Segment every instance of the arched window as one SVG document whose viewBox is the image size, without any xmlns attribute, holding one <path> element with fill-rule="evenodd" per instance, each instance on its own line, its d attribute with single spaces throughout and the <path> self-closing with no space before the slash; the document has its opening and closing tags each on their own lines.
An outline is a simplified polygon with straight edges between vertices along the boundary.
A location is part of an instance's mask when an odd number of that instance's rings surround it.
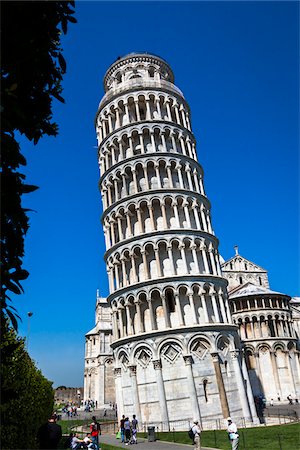
<svg viewBox="0 0 300 450">
<path fill-rule="evenodd" d="M 245 265 L 245 270 L 249 270 L 248 269 L 247 263 L 243 264 Z"/>
<path fill-rule="evenodd" d="M 230 269 L 232 270 L 233 269 L 233 265 L 231 261 L 230 263 Z"/>
<path fill-rule="evenodd" d="M 96 341 L 94 337 L 93 339 L 93 345 L 97 344 L 96 343 Z"/>
<path fill-rule="evenodd" d="M 172 291 L 167 291 L 166 294 L 166 299 L 167 305 L 169 312 L 175 312 L 175 302 L 174 295 Z"/>
<path fill-rule="evenodd" d="M 262 285 L 262 280 L 260 276 L 259 277 L 259 284 Z"/>
<path fill-rule="evenodd" d="M 242 277 L 239 277 L 239 283 L 242 284 L 243 284 L 243 282 Z"/>
</svg>

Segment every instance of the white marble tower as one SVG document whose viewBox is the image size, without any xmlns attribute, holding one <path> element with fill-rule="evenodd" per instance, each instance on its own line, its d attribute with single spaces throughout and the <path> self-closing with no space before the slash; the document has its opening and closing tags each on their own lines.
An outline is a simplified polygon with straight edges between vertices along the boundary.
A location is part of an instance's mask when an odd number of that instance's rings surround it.
<svg viewBox="0 0 300 450">
<path fill-rule="evenodd" d="M 189 107 L 182 93 L 174 84 L 174 76 L 170 67 L 162 58 L 145 53 L 133 53 L 117 60 L 109 68 L 104 77 L 105 94 L 99 105 L 96 117 L 96 129 L 99 148 L 100 186 L 104 210 L 102 218 L 106 244 L 105 258 L 110 290 L 108 301 L 111 306 L 113 331 L 112 344 L 115 368 L 116 400 L 119 414 L 136 414 L 140 422 L 160 423 L 160 427 L 180 428 L 179 421 L 199 418 L 203 422 L 232 415 L 251 421 L 257 418 L 245 363 L 242 357 L 238 327 L 232 323 L 227 296 L 227 282 L 221 274 L 218 250 L 218 241 L 212 229 L 210 213 L 210 203 L 204 191 L 202 166 L 197 162 L 195 137 L 192 132 Z"/>
</svg>

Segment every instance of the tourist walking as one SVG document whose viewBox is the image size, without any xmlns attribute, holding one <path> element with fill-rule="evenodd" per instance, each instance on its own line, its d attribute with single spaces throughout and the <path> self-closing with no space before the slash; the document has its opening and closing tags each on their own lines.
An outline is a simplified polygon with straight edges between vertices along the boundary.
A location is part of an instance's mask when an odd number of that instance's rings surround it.
<svg viewBox="0 0 300 450">
<path fill-rule="evenodd" d="M 62 430 L 61 426 L 56 423 L 56 416 L 52 415 L 48 420 L 48 422 L 40 427 L 38 431 L 38 435 L 39 447 L 41 449 L 47 449 L 56 450 L 61 439 L 62 435 Z"/>
<path fill-rule="evenodd" d="M 125 415 L 123 415 L 121 420 L 120 421 L 120 426 L 121 438 L 121 442 L 124 443 L 125 441 L 125 429 L 124 425 L 125 419 Z"/>
<path fill-rule="evenodd" d="M 93 416 L 92 419 L 93 421 L 90 426 L 91 436 L 92 441 L 94 445 L 94 448 L 97 450 L 99 449 L 99 433 L 101 436 L 101 429 L 100 425 L 97 421 L 95 416 Z"/>
<path fill-rule="evenodd" d="M 232 450 L 238 450 L 239 446 L 239 436 L 236 424 L 234 423 L 230 417 L 229 416 L 227 420 L 228 422 L 227 430 L 230 443 L 231 441 Z"/>
<path fill-rule="evenodd" d="M 201 431 L 198 420 L 194 420 L 194 425 L 192 426 L 192 430 L 194 437 L 194 450 L 201 450 Z"/>
<path fill-rule="evenodd" d="M 128 445 L 130 441 L 131 433 L 131 427 L 130 422 L 128 417 L 126 417 L 124 422 L 125 436 L 125 445 Z"/>
<path fill-rule="evenodd" d="M 133 418 L 131 422 L 132 435 L 130 443 L 135 444 L 137 444 L 137 438 L 138 420 L 136 419 L 136 415 L 133 415 Z"/>
</svg>

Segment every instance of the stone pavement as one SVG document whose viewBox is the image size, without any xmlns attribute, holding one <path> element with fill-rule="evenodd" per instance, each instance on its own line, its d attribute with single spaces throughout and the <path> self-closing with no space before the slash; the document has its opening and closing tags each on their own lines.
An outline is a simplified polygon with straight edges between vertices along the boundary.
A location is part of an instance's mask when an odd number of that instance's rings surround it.
<svg viewBox="0 0 300 450">
<path fill-rule="evenodd" d="M 100 436 L 100 445 L 101 442 L 109 444 L 114 445 L 120 448 L 143 450 L 189 450 L 187 449 L 193 450 L 193 446 L 191 445 L 175 443 L 165 442 L 161 441 L 149 442 L 146 440 L 139 437 L 137 446 L 132 444 L 127 446 L 121 443 L 120 440 L 116 439 L 114 435 L 109 435 L 105 434 Z M 205 447 L 201 447 L 201 450 L 220 450 L 218 449 Z"/>
</svg>

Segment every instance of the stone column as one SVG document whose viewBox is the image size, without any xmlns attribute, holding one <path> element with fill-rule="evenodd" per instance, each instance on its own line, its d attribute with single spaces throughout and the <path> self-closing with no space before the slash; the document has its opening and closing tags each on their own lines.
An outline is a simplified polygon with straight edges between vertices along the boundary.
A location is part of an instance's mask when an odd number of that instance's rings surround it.
<svg viewBox="0 0 300 450">
<path fill-rule="evenodd" d="M 180 223 L 178 209 L 178 207 L 175 200 L 174 202 L 173 200 L 172 204 L 174 211 L 174 215 L 177 223 L 177 227 L 180 228 Z"/>
<path fill-rule="evenodd" d="M 178 104 L 174 104 L 175 113 L 176 119 L 177 124 L 181 125 L 180 117 L 179 116 Z"/>
<path fill-rule="evenodd" d="M 141 410 L 140 405 L 138 387 L 136 375 L 137 368 L 136 365 L 131 365 L 133 366 L 129 366 L 130 373 L 132 385 L 133 401 L 134 413 L 138 418 L 139 416 L 141 423 L 142 421 Z"/>
<path fill-rule="evenodd" d="M 135 108 L 137 120 L 139 123 L 140 119 L 140 115 L 138 103 L 138 100 L 136 100 L 134 101 L 135 105 Z"/>
<path fill-rule="evenodd" d="M 118 311 L 120 327 L 119 326 L 120 332 L 120 338 L 124 337 L 124 331 L 123 314 L 122 312 L 124 308 L 123 306 L 118 306 Z"/>
<path fill-rule="evenodd" d="M 158 188 L 160 189 L 162 188 L 160 174 L 159 168 L 159 164 L 158 163 L 154 163 L 154 166 L 157 180 Z"/>
<path fill-rule="evenodd" d="M 162 277 L 162 273 L 160 261 L 159 255 L 159 251 L 158 247 L 154 247 L 155 256 L 157 268 L 157 272 L 159 277 Z"/>
<path fill-rule="evenodd" d="M 198 174 L 196 169 L 194 169 L 193 172 L 194 182 L 196 187 L 196 191 L 199 193 L 201 193 L 200 188 L 198 177 Z"/>
<path fill-rule="evenodd" d="M 150 102 L 149 98 L 147 98 L 145 99 L 146 103 L 146 120 L 151 120 L 151 115 Z"/>
<path fill-rule="evenodd" d="M 190 306 L 192 312 L 193 322 L 195 324 L 197 324 L 198 323 L 196 309 L 195 310 L 195 305 L 193 297 L 193 293 L 190 293 L 188 294 Z"/>
<path fill-rule="evenodd" d="M 157 328 L 157 326 L 154 314 L 153 307 L 151 299 L 149 299 L 148 302 L 149 309 L 150 321 L 152 330 L 156 330 Z"/>
<path fill-rule="evenodd" d="M 230 351 L 232 364 L 233 364 L 234 373 L 235 373 L 238 390 L 240 400 L 243 412 L 244 417 L 247 418 L 251 418 L 252 416 L 247 399 L 247 392 L 245 388 L 245 381 L 242 375 L 240 363 L 239 358 L 239 350 L 235 349 L 237 350 L 234 350 Z"/>
<path fill-rule="evenodd" d="M 118 415 L 118 421 L 120 421 L 122 416 L 123 413 L 124 415 L 124 409 L 123 392 L 122 385 L 121 368 L 115 368 L 114 371 L 115 382 L 116 392 L 116 399 Z"/>
<path fill-rule="evenodd" d="M 138 282 L 137 272 L 136 270 L 135 261 L 135 257 L 133 251 L 130 255 L 131 257 L 131 261 L 133 273 L 134 282 Z"/>
<path fill-rule="evenodd" d="M 296 388 L 294 375 L 293 368 L 291 365 L 291 361 L 289 355 L 289 351 L 286 351 L 285 354 L 286 362 L 288 369 L 289 374 L 291 382 L 292 383 L 290 383 L 294 392 L 293 391 L 293 396 L 296 397 L 296 392 L 297 392 Z"/>
<path fill-rule="evenodd" d="M 156 147 L 155 142 L 154 133 L 151 129 L 150 134 L 151 143 L 153 148 L 152 149 L 153 152 L 156 152 Z"/>
<path fill-rule="evenodd" d="M 212 303 L 215 319 L 216 322 L 220 322 L 220 320 L 217 304 L 216 297 L 216 293 L 214 292 L 210 292 L 211 297 L 212 301 Z"/>
<path fill-rule="evenodd" d="M 163 379 L 162 374 L 162 367 L 161 360 L 153 360 L 153 366 L 155 370 L 156 380 L 157 389 L 160 408 L 161 417 L 161 421 L 167 425 L 167 428 L 170 432 L 169 419 L 167 405 L 165 391 Z"/>
<path fill-rule="evenodd" d="M 162 118 L 161 113 L 160 102 L 159 98 L 157 99 L 156 100 L 157 112 L 160 119 Z"/>
<path fill-rule="evenodd" d="M 225 309 L 222 295 L 219 292 L 218 297 L 221 310 L 222 318 L 223 316 L 223 321 L 224 323 L 228 323 L 228 322 Z"/>
<path fill-rule="evenodd" d="M 151 204 L 149 202 L 148 207 L 149 211 L 149 215 L 151 223 L 152 229 L 154 231 L 156 231 L 155 221 L 154 219 L 153 208 Z"/>
<path fill-rule="evenodd" d="M 210 322 L 209 320 L 207 308 L 205 294 L 203 293 L 201 294 L 200 295 L 200 296 L 203 308 L 204 313 L 205 323 L 209 323 Z"/>
<path fill-rule="evenodd" d="M 131 304 L 127 303 L 125 305 L 126 316 L 127 326 L 127 335 L 132 335 L 133 333 L 133 329 L 131 320 L 130 311 L 130 305 Z"/>
<path fill-rule="evenodd" d="M 143 234 L 144 232 L 143 228 L 143 224 L 142 220 L 140 207 L 138 207 L 136 208 L 138 221 L 139 229 L 140 234 Z"/>
<path fill-rule="evenodd" d="M 172 188 L 174 188 L 172 175 L 170 167 L 170 164 L 166 164 L 166 169 L 169 182 L 170 188 L 174 189 Z"/>
<path fill-rule="evenodd" d="M 162 303 L 164 314 L 165 324 L 166 328 L 170 328 L 171 326 L 169 312 L 167 307 L 165 295 L 161 295 Z"/>
<path fill-rule="evenodd" d="M 197 248 L 195 243 L 192 243 L 190 249 L 191 247 L 194 262 L 195 264 L 197 273 L 200 273 L 199 263 L 198 261 L 196 249 Z"/>
<path fill-rule="evenodd" d="M 146 252 L 145 250 L 141 250 L 142 257 L 143 261 L 145 277 L 146 281 L 147 280 L 150 278 L 149 275 L 149 270 L 147 261 Z"/>
<path fill-rule="evenodd" d="M 198 398 L 196 389 L 192 370 L 192 366 L 193 360 L 191 355 L 187 355 L 183 357 L 185 363 L 187 380 L 188 390 L 190 400 L 191 404 L 191 410 L 195 419 L 199 418 L 201 424 L 201 416 L 199 406 Z"/>
<path fill-rule="evenodd" d="M 134 183 L 135 193 L 139 192 L 137 180 L 136 171 L 135 169 L 132 169 L 133 179 Z"/>
<path fill-rule="evenodd" d="M 175 275 L 175 270 L 173 257 L 172 246 L 170 245 L 167 246 L 168 252 L 168 256 L 170 263 L 171 267 L 172 275 Z"/>
<path fill-rule="evenodd" d="M 144 178 L 145 178 L 146 190 L 149 190 L 150 189 L 148 175 L 147 171 L 147 167 L 145 166 L 143 166 Z"/>
<path fill-rule="evenodd" d="M 165 230 L 168 229 L 167 220 L 165 206 L 162 200 L 161 204 L 161 208 L 163 221 L 163 227 Z"/>
<path fill-rule="evenodd" d="M 223 379 L 219 361 L 219 357 L 218 353 L 211 353 L 212 358 L 215 372 L 218 389 L 220 398 L 222 413 L 224 418 L 226 418 L 230 416 L 230 414 L 228 402 Z"/>
<path fill-rule="evenodd" d="M 179 295 L 178 293 L 175 293 L 175 299 L 177 312 L 178 316 L 179 326 L 184 326 L 184 320 L 181 308 L 180 300 Z"/>
<path fill-rule="evenodd" d="M 203 244 L 200 249 L 202 253 L 202 255 L 204 266 L 204 270 L 205 274 L 209 274 L 210 272 L 209 268 L 208 263 L 207 257 L 205 244 Z"/>
<path fill-rule="evenodd" d="M 144 323 L 142 319 L 140 304 L 141 303 L 140 300 L 136 299 L 134 302 L 136 306 L 137 317 L 137 321 L 139 330 L 137 330 L 141 333 L 145 331 L 144 328 Z"/>
<path fill-rule="evenodd" d="M 192 208 L 193 210 L 195 220 L 196 224 L 197 230 L 201 230 L 201 226 L 199 218 L 198 210 L 197 205 L 193 204 Z"/>
<path fill-rule="evenodd" d="M 178 246 L 180 247 L 178 247 L 181 253 L 181 257 L 183 262 L 186 273 L 187 275 L 189 272 L 187 264 L 186 256 L 185 251 L 185 245 L 183 243 Z"/>
<path fill-rule="evenodd" d="M 167 152 L 167 148 L 165 136 L 163 132 L 161 132 L 161 138 L 163 147 L 163 151 L 166 152 Z"/>
<path fill-rule="evenodd" d="M 182 167 L 180 164 L 177 164 L 175 168 L 177 170 L 180 187 L 180 189 L 184 189 L 184 187 L 182 175 L 181 171 Z"/>
<path fill-rule="evenodd" d="M 272 368 L 273 375 L 276 388 L 276 392 L 278 392 L 279 393 L 281 398 L 282 398 L 282 394 L 279 376 L 278 371 L 277 363 L 276 358 L 276 352 L 274 351 L 270 351 L 270 355 Z"/>
<path fill-rule="evenodd" d="M 168 118 L 169 121 L 172 121 L 170 106 L 169 101 L 166 101 L 166 106 Z"/>
<path fill-rule="evenodd" d="M 127 225 L 128 233 L 128 237 L 132 237 L 133 236 L 132 231 L 131 221 L 130 218 L 131 214 L 128 208 L 125 212 L 126 216 Z"/>
</svg>

